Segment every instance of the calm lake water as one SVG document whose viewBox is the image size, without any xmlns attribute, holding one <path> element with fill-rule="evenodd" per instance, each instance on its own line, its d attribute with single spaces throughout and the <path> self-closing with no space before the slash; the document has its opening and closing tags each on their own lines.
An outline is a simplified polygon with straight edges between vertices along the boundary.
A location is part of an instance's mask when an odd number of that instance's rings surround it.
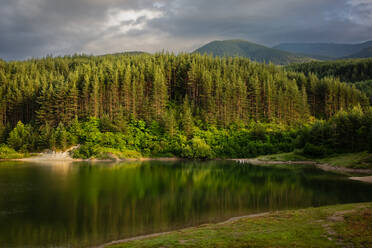
<svg viewBox="0 0 372 248">
<path fill-rule="evenodd" d="M 310 166 L 274 167 L 263 167 L 229 161 L 193 162 L 168 162 L 150 161 L 113 164 L 103 163 L 43 164 L 0 162 L 0 247 L 79 247 L 90 246 L 137 235 L 164 231 L 211 222 L 217 222 L 236 216 L 272 210 L 301 208 L 305 207 L 368 201 L 372 201 L 372 185 L 351 181 L 345 177 L 321 171 Z"/>
</svg>

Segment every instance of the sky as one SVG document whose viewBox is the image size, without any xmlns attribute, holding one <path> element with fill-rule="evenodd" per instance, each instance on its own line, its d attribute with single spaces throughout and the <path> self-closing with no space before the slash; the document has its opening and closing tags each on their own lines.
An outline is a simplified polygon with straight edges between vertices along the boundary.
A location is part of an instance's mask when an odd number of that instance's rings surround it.
<svg viewBox="0 0 372 248">
<path fill-rule="evenodd" d="M 158 0 L 154 1 L 142 0 L 0 0 L 0 58 L 7 60 L 24 59 L 49 55 L 55 56 L 76 53 L 101 54 L 131 51 L 157 52 L 161 51 L 182 52 L 189 52 L 213 40 L 242 39 L 270 46 L 286 42 L 320 42 L 355 43 L 372 40 L 372 0 Z"/>
</svg>

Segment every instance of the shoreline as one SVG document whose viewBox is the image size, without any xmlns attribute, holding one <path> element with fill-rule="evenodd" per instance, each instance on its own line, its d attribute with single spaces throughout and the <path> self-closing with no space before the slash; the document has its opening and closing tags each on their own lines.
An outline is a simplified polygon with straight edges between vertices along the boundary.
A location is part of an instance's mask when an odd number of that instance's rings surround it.
<svg viewBox="0 0 372 248">
<path fill-rule="evenodd" d="M 364 174 L 369 176 L 350 176 L 348 179 L 367 183 L 372 183 L 372 169 L 364 169 L 348 168 L 335 166 L 325 163 L 321 163 L 314 161 L 309 160 L 303 161 L 283 161 L 265 160 L 261 160 L 257 158 L 250 158 L 248 159 L 227 159 L 225 160 L 235 161 L 239 163 L 248 163 L 254 165 L 308 165 L 312 165 L 321 170 L 329 172 L 334 172 L 344 174 Z M 177 157 L 141 158 L 134 158 L 120 159 L 118 158 L 113 160 L 107 159 L 75 159 L 71 157 L 65 153 L 61 153 L 56 156 L 49 154 L 40 153 L 38 155 L 25 158 L 15 159 L 0 159 L 0 161 L 15 161 L 24 162 L 47 163 L 66 163 L 83 162 L 100 163 L 98 162 L 107 163 L 133 162 L 152 161 L 180 161 L 185 159 Z M 220 159 L 213 159 L 216 160 L 222 160 Z"/>
<path fill-rule="evenodd" d="M 251 242 L 257 241 L 257 234 L 254 230 L 263 226 L 265 230 L 269 229 L 270 231 L 264 235 L 270 235 L 271 231 L 279 235 L 270 236 L 268 241 L 272 241 L 271 245 L 277 244 L 277 237 L 283 232 L 291 232 L 294 237 L 297 235 L 302 239 L 304 235 L 313 232 L 314 228 L 319 231 L 316 235 L 307 237 L 313 239 L 299 246 L 308 247 L 321 237 L 325 238 L 325 242 L 333 242 L 332 247 L 341 241 L 346 243 L 336 235 L 338 230 L 333 228 L 338 224 L 344 224 L 348 219 L 344 216 L 353 215 L 363 216 L 363 212 L 372 207 L 371 202 L 342 204 L 316 207 L 307 207 L 298 209 L 294 209 L 264 212 L 230 218 L 225 221 L 214 223 L 210 223 L 162 232 L 135 236 L 123 239 L 115 240 L 91 247 L 92 248 L 119 247 L 137 247 L 140 243 L 142 247 L 157 247 L 165 241 L 171 244 L 180 244 L 180 247 L 188 241 L 192 242 L 193 247 L 201 247 L 205 239 L 218 236 L 223 234 L 223 241 L 229 241 L 225 244 L 238 244 L 240 241 L 234 238 L 236 233 L 244 234 L 256 238 L 247 240 Z M 286 242 L 278 247 L 289 247 L 293 240 L 293 237 Z M 301 223 L 292 229 L 288 231 L 288 223 L 292 223 L 294 225 Z M 246 242 L 242 241 L 240 246 L 235 247 L 246 247 Z M 367 222 L 369 221 L 365 218 L 359 218 Z M 271 223 L 271 218 L 277 221 Z M 270 219 L 270 224 L 266 223 L 268 219 Z M 324 247 L 331 247 L 329 243 Z M 265 238 L 259 237 L 259 241 Z M 320 245 L 316 247 L 323 247 L 324 246 Z"/>
<path fill-rule="evenodd" d="M 154 233 L 150 234 L 146 234 L 132 237 L 118 240 L 111 241 L 100 245 L 91 247 L 92 248 L 104 248 L 109 246 L 116 245 L 133 241 L 139 241 L 144 239 L 158 237 L 164 235 L 170 234 L 176 232 L 181 232 L 210 225 L 223 225 L 230 224 L 243 219 L 250 219 L 262 217 L 267 216 L 270 214 L 277 212 L 275 211 L 271 211 L 269 212 L 265 212 L 246 215 L 233 217 L 229 218 L 226 220 L 220 222 L 214 223 L 209 223 L 201 224 L 197 226 L 192 226 L 179 229 L 172 230 L 164 232 Z"/>
<path fill-rule="evenodd" d="M 227 159 L 243 163 L 249 163 L 255 165 L 265 164 L 265 165 L 286 164 L 290 164 L 297 165 L 295 164 L 308 165 L 313 165 L 322 170 L 327 171 L 345 173 L 353 173 L 368 174 L 372 174 L 372 169 L 365 169 L 349 168 L 338 166 L 334 166 L 326 163 L 322 163 L 315 161 L 308 160 L 302 161 L 282 161 L 266 160 L 262 160 L 255 158 L 253 159 Z"/>
<path fill-rule="evenodd" d="M 110 163 L 123 162 L 146 161 L 177 161 L 184 160 L 184 159 L 177 157 L 158 157 L 150 158 L 152 157 L 135 158 L 131 158 L 119 159 L 121 158 L 113 159 L 98 159 L 94 158 L 84 159 L 79 159 L 73 158 L 69 156 L 50 156 L 50 154 L 49 154 L 40 153 L 35 156 L 25 157 L 26 158 L 8 159 L 0 159 L 0 163 L 2 161 L 8 161 L 31 162 L 39 162 L 43 163 L 44 162 L 48 163 L 59 162 L 70 162 L 68 163 L 77 162 L 105 162 Z"/>
<path fill-rule="evenodd" d="M 324 163 L 320 163 L 315 161 L 279 161 L 261 160 L 254 158 L 256 159 L 229 159 L 235 161 L 236 161 L 240 163 L 249 163 L 255 165 L 265 164 L 266 165 L 284 164 L 303 165 L 314 165 L 315 167 L 324 171 L 331 172 L 335 172 L 343 174 L 353 173 L 360 174 L 372 175 L 372 169 L 359 169 L 351 168 L 339 167 Z M 368 183 L 372 183 L 372 176 L 366 176 L 360 177 L 350 176 L 349 179 L 352 180 Z"/>
</svg>

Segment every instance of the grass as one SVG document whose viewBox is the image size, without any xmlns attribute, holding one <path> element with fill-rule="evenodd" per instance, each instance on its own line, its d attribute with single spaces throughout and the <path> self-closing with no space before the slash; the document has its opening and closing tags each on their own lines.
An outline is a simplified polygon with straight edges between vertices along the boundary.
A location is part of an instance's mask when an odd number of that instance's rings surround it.
<svg viewBox="0 0 372 248">
<path fill-rule="evenodd" d="M 138 240 L 111 246 L 118 248 L 135 248 L 161 247 L 165 248 L 172 247 L 186 247 L 190 248 L 199 247 L 203 248 L 216 247 L 222 248 L 227 247 L 237 248 L 244 247 L 347 247 L 372 247 L 372 203 L 342 205 L 296 210 L 282 211 L 270 214 L 265 216 L 253 218 L 244 218 L 233 222 L 222 224 L 212 224 L 194 228 L 190 228 L 155 237 Z"/>
<path fill-rule="evenodd" d="M 293 152 L 289 153 L 285 153 L 270 155 L 261 156 L 256 159 L 267 161 L 316 161 L 316 162 L 329 164 L 333 166 L 340 167 L 359 169 L 372 169 L 372 154 L 367 152 L 352 153 L 340 154 L 334 154 L 329 156 L 325 158 L 312 158 L 306 157 L 302 155 L 298 152 Z"/>
<path fill-rule="evenodd" d="M 289 153 L 285 153 L 268 155 L 260 156 L 257 159 L 265 161 L 303 161 L 312 160 L 304 156 L 295 152 L 291 152 Z"/>
<path fill-rule="evenodd" d="M 31 155 L 27 153 L 21 153 L 17 152 L 13 149 L 8 147 L 9 146 L 4 145 L 0 145 L 0 159 L 19 159 L 24 158 L 32 156 Z"/>
<path fill-rule="evenodd" d="M 347 243 L 352 243 L 356 247 L 372 247 L 372 211 L 371 207 L 366 209 L 358 209 L 356 213 L 349 213 L 344 216 L 345 221 L 340 223 L 336 224 L 334 228 L 338 234 L 338 238 L 344 239 Z"/>
<path fill-rule="evenodd" d="M 355 153 L 339 154 L 330 156 L 326 158 L 321 159 L 317 159 L 318 162 L 325 163 L 335 166 L 340 167 L 352 168 L 365 169 L 372 169 L 372 153 L 362 152 L 360 153 Z"/>
</svg>

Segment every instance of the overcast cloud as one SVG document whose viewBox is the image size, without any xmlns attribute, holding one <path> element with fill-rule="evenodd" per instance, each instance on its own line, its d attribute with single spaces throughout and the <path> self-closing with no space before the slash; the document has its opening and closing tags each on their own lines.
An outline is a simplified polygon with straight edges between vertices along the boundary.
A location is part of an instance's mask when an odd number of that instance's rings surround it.
<svg viewBox="0 0 372 248">
<path fill-rule="evenodd" d="M 203 44 L 216 39 L 244 39 L 271 46 L 284 42 L 346 42 L 355 43 L 372 39 L 372 0 L 223 0 L 160 0 L 156 1 L 140 0 L 0 0 L 0 57 L 4 59 L 22 59 L 45 56 L 49 54 L 58 55 L 78 53 L 99 54 L 136 50 L 151 52 L 162 51 L 191 51 Z"/>
</svg>

